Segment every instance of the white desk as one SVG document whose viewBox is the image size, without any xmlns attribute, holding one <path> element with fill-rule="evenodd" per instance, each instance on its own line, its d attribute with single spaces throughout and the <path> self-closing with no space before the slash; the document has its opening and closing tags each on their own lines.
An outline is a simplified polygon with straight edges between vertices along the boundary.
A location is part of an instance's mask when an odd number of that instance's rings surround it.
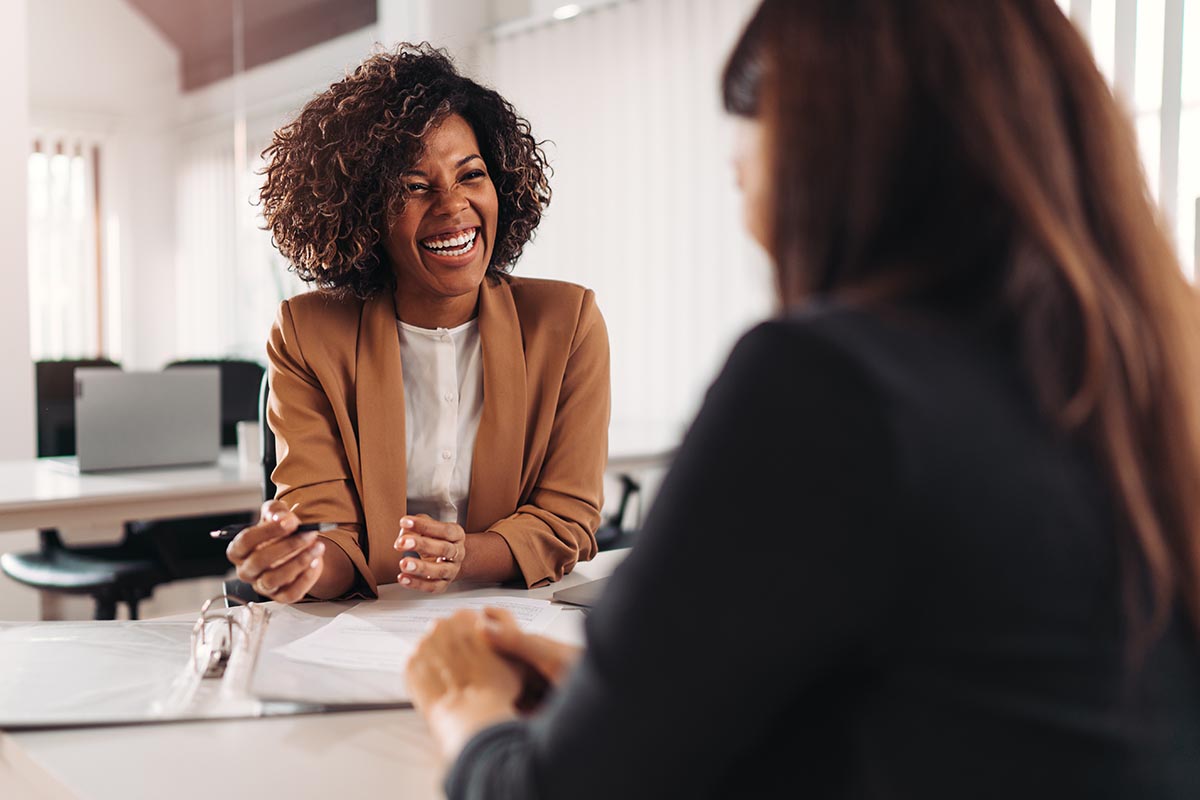
<svg viewBox="0 0 1200 800">
<path fill-rule="evenodd" d="M 400 710 L 222 722 L 202 722 L 122 728 L 7 734 L 0 733 L 0 796 L 7 798 L 91 798 L 120 800 L 157 797 L 205 800 L 223 796 L 308 798 L 339 797 L 347 794 L 417 800 L 440 797 L 443 768 L 424 723 L 415 711 Z M 555 590 L 609 575 L 628 551 L 609 551 L 582 565 L 558 584 L 535 590 L 490 590 L 499 594 L 548 598 Z M 568 640 L 580 641 L 582 613 L 562 614 L 551 634 Z M 402 590 L 395 585 L 383 588 L 385 595 Z"/>
<path fill-rule="evenodd" d="M 0 462 L 0 532 L 46 528 L 118 528 L 127 521 L 255 511 L 262 505 L 259 470 L 244 471 L 239 465 L 235 449 L 223 449 L 217 464 L 209 466 L 165 468 L 82 474 L 70 472 L 64 466 L 42 458 Z M 617 427 L 612 434 L 609 472 L 666 465 L 676 439 L 657 426 L 647 426 L 635 431 Z"/>
<path fill-rule="evenodd" d="M 41 528 L 119 527 L 129 521 L 239 512 L 258 510 L 262 502 L 258 471 L 244 472 L 239 466 L 235 449 L 224 449 L 216 465 L 80 474 L 71 472 L 62 465 L 43 459 L 0 461 L 0 532 Z"/>
</svg>

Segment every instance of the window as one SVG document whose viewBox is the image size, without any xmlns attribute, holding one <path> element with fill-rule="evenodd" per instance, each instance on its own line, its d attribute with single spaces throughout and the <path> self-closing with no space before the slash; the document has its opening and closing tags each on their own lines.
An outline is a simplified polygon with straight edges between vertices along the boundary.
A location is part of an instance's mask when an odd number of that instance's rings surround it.
<svg viewBox="0 0 1200 800">
<path fill-rule="evenodd" d="M 1200 212 L 1200 0 L 1056 0 L 1089 39 L 1101 69 L 1133 113 L 1143 164 L 1152 196 L 1157 199 L 1170 229 L 1186 274 L 1193 277 L 1200 257 L 1200 240 L 1197 235 Z"/>
<path fill-rule="evenodd" d="M 179 239 L 178 253 L 177 353 L 181 357 L 238 357 L 262 361 L 269 328 L 281 300 L 306 290 L 307 286 L 288 270 L 288 263 L 272 245 L 256 200 L 263 164 L 261 158 L 250 156 L 240 174 L 235 142 L 225 132 L 202 132 L 185 137 L 181 143 L 177 184 L 176 227 Z M 270 114 L 254 119 L 247 153 L 259 153 L 270 140 L 271 131 L 283 121 L 276 115 Z"/>
<path fill-rule="evenodd" d="M 29 160 L 28 207 L 30 288 L 31 354 L 34 360 L 93 357 L 104 353 L 104 293 L 101 251 L 99 192 L 100 145 L 83 137 L 46 135 L 36 137 Z"/>
</svg>

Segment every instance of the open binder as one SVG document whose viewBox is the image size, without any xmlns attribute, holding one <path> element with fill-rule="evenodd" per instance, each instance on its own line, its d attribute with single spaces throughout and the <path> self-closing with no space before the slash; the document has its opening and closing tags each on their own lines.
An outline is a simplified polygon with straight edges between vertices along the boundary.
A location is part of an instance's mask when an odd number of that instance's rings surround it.
<svg viewBox="0 0 1200 800">
<path fill-rule="evenodd" d="M 163 723 L 200 720 L 247 718 L 339 711 L 412 707 L 394 675 L 347 674 L 267 654 L 268 634 L 278 642 L 290 641 L 328 622 L 349 604 L 317 604 L 310 612 L 289 607 L 272 608 L 229 598 L 238 605 L 228 609 L 216 606 L 226 595 L 206 601 L 196 622 L 172 621 L 0 623 L 0 730 L 9 731 Z"/>
<path fill-rule="evenodd" d="M 414 597 L 395 587 L 390 598 L 386 587 L 379 600 L 264 605 L 222 595 L 205 602 L 196 621 L 0 623 L 0 731 L 107 726 L 412 707 L 402 675 L 408 656 L 431 622 L 463 608 L 504 607 L 530 632 L 543 632 L 564 608 L 544 599 L 516 596 L 495 588 L 463 589 L 442 595 Z M 237 605 L 227 609 L 218 604 L 226 600 Z"/>
</svg>

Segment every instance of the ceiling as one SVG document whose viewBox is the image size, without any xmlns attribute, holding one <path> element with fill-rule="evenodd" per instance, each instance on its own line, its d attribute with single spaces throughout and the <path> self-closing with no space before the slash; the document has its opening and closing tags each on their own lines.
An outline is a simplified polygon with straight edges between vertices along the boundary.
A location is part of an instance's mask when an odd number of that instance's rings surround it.
<svg viewBox="0 0 1200 800">
<path fill-rule="evenodd" d="M 341 35 L 375 24 L 377 15 L 377 0 L 240 0 L 244 19 L 244 65 L 247 69 L 267 63 Z M 179 50 L 181 57 L 180 85 L 185 92 L 232 76 L 234 62 L 233 37 L 235 0 L 126 0 Z"/>
</svg>

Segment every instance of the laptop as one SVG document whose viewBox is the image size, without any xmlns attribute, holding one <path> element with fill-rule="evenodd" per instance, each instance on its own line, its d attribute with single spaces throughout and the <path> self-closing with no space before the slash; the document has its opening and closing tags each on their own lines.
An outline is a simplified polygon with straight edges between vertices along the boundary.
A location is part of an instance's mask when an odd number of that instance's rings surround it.
<svg viewBox="0 0 1200 800">
<path fill-rule="evenodd" d="M 195 367 L 157 372 L 128 372 L 112 368 L 80 368 L 75 371 L 75 404 L 76 456 L 56 459 L 82 472 L 215 463 L 220 453 L 220 372 L 218 367 Z"/>
</svg>

